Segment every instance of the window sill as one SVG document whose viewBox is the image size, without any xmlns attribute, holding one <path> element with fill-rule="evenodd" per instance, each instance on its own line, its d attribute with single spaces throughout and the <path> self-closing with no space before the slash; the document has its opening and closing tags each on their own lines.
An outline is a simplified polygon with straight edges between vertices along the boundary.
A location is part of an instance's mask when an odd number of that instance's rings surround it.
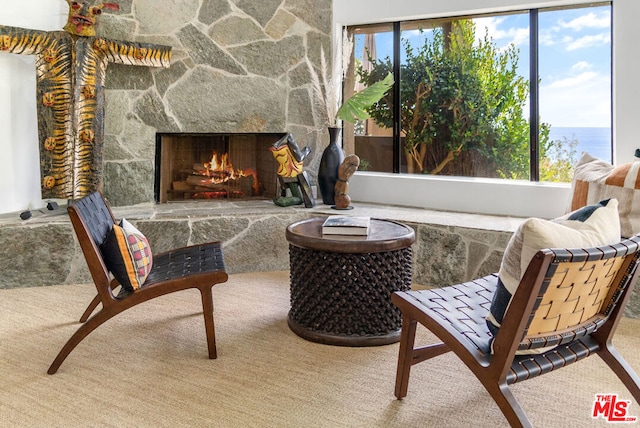
<svg viewBox="0 0 640 428">
<path fill-rule="evenodd" d="M 564 214 L 571 194 L 570 184 L 540 183 L 479 178 L 422 176 L 358 171 L 349 181 L 349 196 L 354 201 L 422 208 L 435 210 L 508 216 L 553 218 Z"/>
</svg>

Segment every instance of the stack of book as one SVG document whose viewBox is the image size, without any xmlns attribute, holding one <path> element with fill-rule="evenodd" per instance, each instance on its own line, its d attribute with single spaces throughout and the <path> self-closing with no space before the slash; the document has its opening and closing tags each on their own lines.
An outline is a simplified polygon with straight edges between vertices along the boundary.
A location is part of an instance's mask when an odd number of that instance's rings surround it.
<svg viewBox="0 0 640 428">
<path fill-rule="evenodd" d="M 322 226 L 322 231 L 323 235 L 357 235 L 364 236 L 368 235 L 370 223 L 370 217 L 344 216 L 337 215 L 328 217 Z"/>
</svg>

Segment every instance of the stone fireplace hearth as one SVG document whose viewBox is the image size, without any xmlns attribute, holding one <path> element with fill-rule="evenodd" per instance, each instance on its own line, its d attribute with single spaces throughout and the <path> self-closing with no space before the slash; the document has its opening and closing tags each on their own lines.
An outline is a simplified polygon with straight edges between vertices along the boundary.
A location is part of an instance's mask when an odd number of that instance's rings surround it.
<svg viewBox="0 0 640 428">
<path fill-rule="evenodd" d="M 172 46 L 174 55 L 169 69 L 153 69 L 115 65 L 108 67 L 106 83 L 105 142 L 103 192 L 114 206 L 132 205 L 154 201 L 156 133 L 277 134 L 291 133 L 301 147 L 309 146 L 312 150 L 305 166 L 314 185 L 321 153 L 327 140 L 320 120 L 314 117 L 313 100 L 305 57 L 319 64 L 320 46 L 330 53 L 332 1 L 285 0 L 184 0 L 160 3 L 155 0 L 120 0 L 120 12 L 103 14 L 97 34 L 111 39 L 138 41 Z"/>
</svg>

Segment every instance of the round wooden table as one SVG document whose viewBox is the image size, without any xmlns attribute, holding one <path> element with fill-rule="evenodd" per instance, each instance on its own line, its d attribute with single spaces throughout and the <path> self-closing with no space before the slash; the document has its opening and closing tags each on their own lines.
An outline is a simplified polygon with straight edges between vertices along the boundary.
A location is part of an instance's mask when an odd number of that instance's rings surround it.
<svg viewBox="0 0 640 428">
<path fill-rule="evenodd" d="M 400 339 L 401 313 L 391 302 L 390 297 L 394 291 L 410 290 L 412 277 L 412 245 L 415 241 L 415 233 L 412 228 L 394 221 L 371 219 L 369 234 L 365 236 L 322 235 L 322 224 L 326 217 L 301 221 L 290 225 L 285 229 L 290 251 L 291 308 L 288 317 L 288 326 L 300 337 L 319 343 L 346 346 L 372 346 L 394 343 Z"/>
</svg>

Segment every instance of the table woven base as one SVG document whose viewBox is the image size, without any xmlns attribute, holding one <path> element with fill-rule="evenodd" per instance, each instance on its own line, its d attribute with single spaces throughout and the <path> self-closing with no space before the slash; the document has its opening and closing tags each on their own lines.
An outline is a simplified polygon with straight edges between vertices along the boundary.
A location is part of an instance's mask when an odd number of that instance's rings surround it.
<svg viewBox="0 0 640 428">
<path fill-rule="evenodd" d="M 289 313 L 289 326 L 298 335 L 309 340 L 322 343 L 347 346 L 372 346 L 397 342 L 400 336 L 401 312 L 391 303 L 390 296 L 395 291 L 405 291 L 410 289 L 412 276 L 412 252 L 411 247 L 393 251 L 374 253 L 345 253 L 314 251 L 290 245 L 291 290 L 291 309 Z"/>
</svg>

